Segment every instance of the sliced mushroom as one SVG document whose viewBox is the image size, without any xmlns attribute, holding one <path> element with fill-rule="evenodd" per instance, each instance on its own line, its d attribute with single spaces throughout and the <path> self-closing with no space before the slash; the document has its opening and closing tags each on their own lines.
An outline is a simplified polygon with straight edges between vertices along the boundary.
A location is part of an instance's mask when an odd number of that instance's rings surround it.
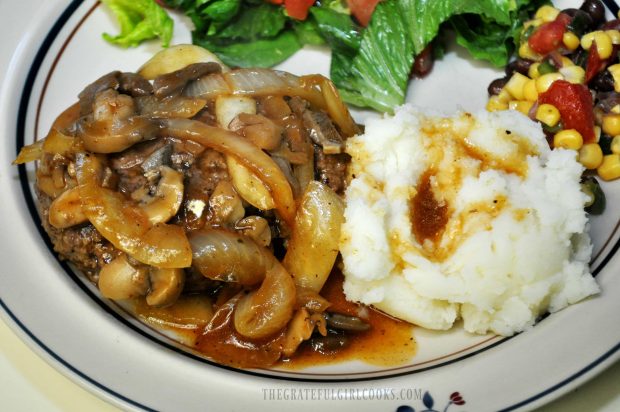
<svg viewBox="0 0 620 412">
<path fill-rule="evenodd" d="M 141 207 L 146 214 L 151 224 L 165 223 L 177 213 L 183 200 L 184 187 L 182 174 L 167 166 L 160 166 L 161 177 L 158 184 L 154 200 Z"/>
<path fill-rule="evenodd" d="M 339 313 L 334 312 L 332 313 L 325 313 L 325 317 L 328 325 L 333 328 L 342 330 L 347 331 L 353 331 L 358 332 L 365 331 L 370 329 L 370 325 L 358 317 L 354 316 L 347 315 Z"/>
<path fill-rule="evenodd" d="M 215 101 L 215 112 L 217 121 L 220 127 L 228 129 L 232 120 L 242 113 L 251 114 L 256 114 L 257 109 L 255 100 L 251 97 L 237 96 L 218 96 Z"/>
<path fill-rule="evenodd" d="M 262 149 L 270 151 L 278 149 L 281 145 L 283 128 L 268 118 L 259 114 L 239 113 L 229 124 L 229 129 L 241 134 L 253 143 Z"/>
<path fill-rule="evenodd" d="M 91 113 L 93 109 L 93 105 L 95 101 L 96 95 L 108 89 L 115 89 L 118 87 L 119 83 L 118 77 L 120 73 L 119 71 L 113 71 L 101 77 L 94 82 L 90 84 L 78 94 L 80 109 L 80 114 L 85 115 Z"/>
<path fill-rule="evenodd" d="M 76 187 L 65 191 L 50 204 L 48 220 L 52 226 L 58 229 L 63 229 L 86 222 L 87 218 L 82 209 L 80 196 L 78 188 Z"/>
<path fill-rule="evenodd" d="M 151 286 L 150 290 L 146 297 L 147 305 L 159 307 L 167 306 L 174 303 L 177 300 L 181 293 L 183 288 L 185 277 L 183 269 L 178 268 L 172 269 L 166 269 L 151 267 L 149 275 Z"/>
<path fill-rule="evenodd" d="M 99 274 L 98 287 L 103 296 L 107 298 L 116 300 L 129 299 L 143 296 L 149 291 L 149 277 L 147 267 L 135 267 L 130 264 L 125 254 L 121 254 L 116 258 L 102 268 Z"/>
<path fill-rule="evenodd" d="M 233 225 L 238 221 L 243 218 L 245 211 L 241 200 L 232 185 L 228 180 L 222 180 L 217 185 L 209 200 L 209 207 L 214 222 L 223 225 Z"/>
<path fill-rule="evenodd" d="M 297 310 L 287 327 L 282 352 L 285 356 L 290 356 L 294 354 L 300 344 L 304 341 L 309 339 L 314 331 L 315 325 L 311 316 L 307 309 L 303 308 Z M 324 318 L 322 318 L 324 323 Z"/>
<path fill-rule="evenodd" d="M 307 109 L 303 114 L 303 120 L 304 124 L 310 131 L 310 136 L 316 144 L 322 146 L 325 154 L 333 154 L 342 153 L 344 149 L 344 141 L 342 137 L 338 132 L 328 115 L 323 112 L 315 112 Z"/>
<path fill-rule="evenodd" d="M 93 106 L 93 120 L 80 128 L 80 133 L 86 150 L 97 153 L 114 153 L 123 151 L 138 142 L 154 138 L 158 129 L 154 122 L 147 118 L 135 115 L 135 107 L 134 100 L 129 96 L 121 94 L 114 90 L 109 89 L 97 94 Z"/>
<path fill-rule="evenodd" d="M 220 73 L 222 68 L 218 63 L 212 62 L 208 62 L 206 63 L 197 63 L 191 64 L 176 71 L 160 75 L 156 77 L 153 83 L 154 95 L 159 98 L 162 98 L 175 95 L 180 95 L 188 83 L 201 77 L 213 73 Z"/>
<path fill-rule="evenodd" d="M 141 163 L 141 167 L 144 172 L 149 172 L 149 171 L 158 169 L 162 166 L 169 166 L 171 161 L 171 156 L 173 151 L 172 144 L 166 144 L 153 152 Z"/>
<path fill-rule="evenodd" d="M 143 65 L 137 72 L 146 79 L 152 80 L 161 75 L 174 72 L 194 63 L 200 63 L 213 62 L 218 64 L 222 67 L 222 71 L 227 71 L 228 69 L 215 54 L 201 47 L 190 44 L 179 44 L 162 50 L 156 54 Z"/>
<path fill-rule="evenodd" d="M 252 239 L 256 243 L 267 248 L 271 242 L 271 230 L 267 220 L 259 216 L 248 216 L 238 221 L 235 225 L 235 229 L 242 234 Z"/>
</svg>

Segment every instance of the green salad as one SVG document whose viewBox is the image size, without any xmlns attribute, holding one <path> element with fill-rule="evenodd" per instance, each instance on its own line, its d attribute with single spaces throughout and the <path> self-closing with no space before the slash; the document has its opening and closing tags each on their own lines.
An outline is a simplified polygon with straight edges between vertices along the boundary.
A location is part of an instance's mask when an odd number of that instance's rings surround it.
<svg viewBox="0 0 620 412">
<path fill-rule="evenodd" d="M 456 34 L 456 41 L 468 50 L 474 58 L 488 61 L 498 67 L 505 66 L 514 49 L 523 20 L 527 19 L 528 14 L 547 1 L 533 0 L 329 0 L 321 1 L 291 0 L 162 0 L 165 6 L 181 11 L 191 19 L 195 27 L 192 33 L 193 42 L 214 52 L 227 64 L 234 67 L 271 67 L 285 60 L 306 45 L 327 45 L 332 51 L 330 75 L 345 101 L 350 104 L 386 112 L 403 103 L 415 58 L 432 43 L 435 56 L 440 55 L 443 49 L 440 34 L 444 28 L 451 28 Z M 165 11 L 152 0 L 104 0 L 121 22 L 121 36 L 105 38 L 125 46 L 137 44 L 132 40 L 160 37 L 165 45 L 169 42 L 173 23 L 161 16 Z M 134 10 L 137 3 L 143 12 Z"/>
</svg>

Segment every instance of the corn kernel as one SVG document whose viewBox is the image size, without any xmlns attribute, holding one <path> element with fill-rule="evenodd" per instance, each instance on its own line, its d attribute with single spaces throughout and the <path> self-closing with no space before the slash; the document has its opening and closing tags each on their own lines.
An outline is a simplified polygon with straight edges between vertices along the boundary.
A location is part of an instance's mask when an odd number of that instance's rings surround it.
<svg viewBox="0 0 620 412">
<path fill-rule="evenodd" d="M 601 165 L 597 169 L 597 173 L 602 179 L 607 181 L 616 179 L 620 177 L 620 155 L 615 153 L 604 156 Z"/>
<path fill-rule="evenodd" d="M 504 88 L 503 88 L 498 95 L 497 95 L 500 101 L 507 103 L 511 100 L 512 100 L 512 97 L 508 91 Z"/>
<path fill-rule="evenodd" d="M 540 19 L 544 22 L 550 22 L 556 19 L 560 12 L 557 8 L 549 5 L 544 5 L 537 10 L 534 16 L 536 19 Z"/>
<path fill-rule="evenodd" d="M 528 75 L 531 79 L 535 79 L 539 77 L 540 75 L 538 69 L 540 65 L 540 62 L 536 62 L 531 64 L 528 70 Z"/>
<path fill-rule="evenodd" d="M 593 31 L 595 32 L 591 32 L 584 34 L 581 38 L 580 43 L 582 48 L 586 50 L 589 50 L 591 46 L 594 39 L 594 37 L 597 32 L 598 31 Z"/>
<path fill-rule="evenodd" d="M 523 93 L 524 98 L 529 101 L 536 101 L 538 98 L 538 92 L 536 88 L 536 83 L 534 79 L 529 79 L 525 84 L 524 86 Z"/>
<path fill-rule="evenodd" d="M 600 126 L 596 125 L 594 126 L 594 130 L 595 142 L 599 143 L 601 135 L 602 131 Z"/>
<path fill-rule="evenodd" d="M 523 100 L 523 89 L 525 84 L 529 79 L 525 76 L 520 73 L 515 72 L 503 88 L 508 91 L 513 98 L 517 100 Z"/>
<path fill-rule="evenodd" d="M 574 84 L 583 84 L 585 81 L 585 70 L 579 66 L 574 65 L 572 66 L 559 68 L 559 72 L 564 76 L 564 79 Z"/>
<path fill-rule="evenodd" d="M 614 136 L 611 142 L 610 147 L 612 153 L 616 154 L 620 154 L 620 136 Z"/>
<path fill-rule="evenodd" d="M 620 135 L 620 114 L 610 113 L 603 115 L 602 124 L 602 131 L 608 135 L 613 136 Z"/>
<path fill-rule="evenodd" d="M 542 57 L 542 56 L 537 53 L 533 50 L 531 48 L 528 43 L 529 42 L 525 42 L 520 45 L 518 53 L 521 58 L 532 60 L 540 61 Z"/>
<path fill-rule="evenodd" d="M 560 67 L 568 67 L 575 66 L 574 62 L 570 59 L 568 57 L 562 56 L 560 60 L 561 60 L 562 66 Z"/>
<path fill-rule="evenodd" d="M 562 130 L 554 135 L 553 142 L 553 146 L 556 148 L 563 148 L 568 149 L 579 150 L 583 145 L 583 139 L 580 133 L 574 129 L 565 129 L 567 130 Z"/>
<path fill-rule="evenodd" d="M 620 114 L 620 104 L 617 104 L 611 108 L 610 111 L 610 112 Z"/>
<path fill-rule="evenodd" d="M 509 101 L 508 108 L 511 110 L 516 110 L 528 116 L 529 112 L 529 111 L 532 107 L 534 103 L 533 101 L 518 100 L 514 100 L 510 102 Z"/>
<path fill-rule="evenodd" d="M 571 51 L 572 51 L 576 50 L 579 46 L 580 44 L 580 40 L 578 36 L 573 33 L 569 31 L 566 31 L 563 36 L 563 43 L 566 48 Z"/>
<path fill-rule="evenodd" d="M 614 89 L 615 91 L 620 93 L 620 64 L 616 64 L 609 66 L 607 69 L 611 74 L 614 80 Z"/>
<path fill-rule="evenodd" d="M 605 30 L 605 32 L 611 39 L 613 45 L 620 45 L 620 31 L 616 30 Z"/>
<path fill-rule="evenodd" d="M 551 127 L 557 125 L 560 120 L 560 113 L 558 109 L 554 106 L 550 104 L 541 104 L 538 108 L 536 112 L 536 119 L 547 125 Z"/>
<path fill-rule="evenodd" d="M 603 161 L 603 153 L 601 147 L 596 143 L 590 143 L 588 144 L 584 144 L 579 151 L 579 155 L 578 159 L 581 164 L 587 169 L 595 169 L 599 167 Z"/>
<path fill-rule="evenodd" d="M 486 108 L 487 111 L 492 112 L 506 110 L 508 109 L 508 103 L 500 99 L 499 96 L 495 95 L 490 97 L 487 103 Z"/>
<path fill-rule="evenodd" d="M 585 34 L 581 39 L 581 45 L 584 49 L 589 50 L 593 42 L 596 41 L 597 49 L 598 54 L 601 59 L 606 59 L 610 57 L 612 53 L 613 49 L 612 39 L 609 35 L 604 32 L 599 30 Z"/>
<path fill-rule="evenodd" d="M 594 35 L 594 41 L 596 42 L 597 50 L 598 54 L 601 59 L 607 59 L 612 55 L 613 49 L 612 39 L 605 32 L 601 32 Z"/>
<path fill-rule="evenodd" d="M 552 83 L 563 78 L 562 74 L 558 72 L 549 73 L 542 75 L 536 79 L 536 87 L 539 94 L 544 92 L 548 90 Z"/>
</svg>

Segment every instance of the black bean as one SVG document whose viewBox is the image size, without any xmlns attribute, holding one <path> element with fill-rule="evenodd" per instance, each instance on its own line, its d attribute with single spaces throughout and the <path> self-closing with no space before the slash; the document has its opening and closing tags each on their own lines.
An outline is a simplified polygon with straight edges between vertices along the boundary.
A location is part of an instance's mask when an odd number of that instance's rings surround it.
<svg viewBox="0 0 620 412">
<path fill-rule="evenodd" d="M 614 19 L 609 21 L 608 21 L 601 26 L 601 30 L 619 30 L 620 28 L 620 19 Z"/>
<path fill-rule="evenodd" d="M 612 154 L 611 145 L 611 143 L 613 139 L 613 137 L 603 133 L 601 135 L 598 143 L 601 148 L 604 155 L 607 155 Z"/>
<path fill-rule="evenodd" d="M 417 55 L 414 61 L 413 65 L 412 72 L 415 76 L 422 77 L 426 76 L 433 68 L 434 60 L 433 52 L 432 48 L 432 44 L 429 44 Z"/>
<path fill-rule="evenodd" d="M 508 64 L 505 69 L 506 75 L 511 76 L 514 72 L 518 72 L 522 74 L 527 76 L 529 69 L 533 62 L 533 61 L 525 59 L 516 59 Z"/>
<path fill-rule="evenodd" d="M 346 331 L 365 331 L 369 329 L 370 325 L 358 317 L 346 315 L 338 313 L 327 313 L 325 314 L 327 325 L 333 328 Z"/>
<path fill-rule="evenodd" d="M 503 77 L 505 78 L 501 78 L 493 80 L 489 85 L 487 90 L 490 96 L 497 95 L 499 94 L 508 81 L 510 79 L 507 77 Z"/>
<path fill-rule="evenodd" d="M 585 0 L 580 9 L 589 14 L 592 19 L 595 26 L 602 24 L 605 20 L 605 10 L 604 6 L 600 0 Z"/>
<path fill-rule="evenodd" d="M 614 80 L 611 74 L 606 70 L 604 70 L 595 75 L 589 83 L 589 87 L 599 92 L 608 92 L 614 90 Z"/>
<path fill-rule="evenodd" d="M 589 14 L 582 10 L 574 9 L 568 9 L 574 11 L 571 22 L 568 24 L 567 29 L 575 34 L 579 37 L 588 32 L 592 29 L 593 25 L 593 21 Z"/>
</svg>

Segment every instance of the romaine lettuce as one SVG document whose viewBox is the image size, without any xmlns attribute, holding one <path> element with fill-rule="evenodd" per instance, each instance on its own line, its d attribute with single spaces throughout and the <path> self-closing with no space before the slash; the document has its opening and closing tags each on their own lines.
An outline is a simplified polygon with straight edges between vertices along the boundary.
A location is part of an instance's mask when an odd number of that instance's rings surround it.
<svg viewBox="0 0 620 412">
<path fill-rule="evenodd" d="M 173 21 L 163 9 L 153 0 L 102 0 L 105 5 L 113 12 L 119 22 L 121 30 L 120 34 L 115 36 L 105 33 L 103 34 L 103 38 L 110 43 L 118 45 L 122 47 L 134 47 L 144 41 L 158 37 L 160 38 L 164 47 L 168 46 L 172 37 L 173 31 Z"/>
</svg>

